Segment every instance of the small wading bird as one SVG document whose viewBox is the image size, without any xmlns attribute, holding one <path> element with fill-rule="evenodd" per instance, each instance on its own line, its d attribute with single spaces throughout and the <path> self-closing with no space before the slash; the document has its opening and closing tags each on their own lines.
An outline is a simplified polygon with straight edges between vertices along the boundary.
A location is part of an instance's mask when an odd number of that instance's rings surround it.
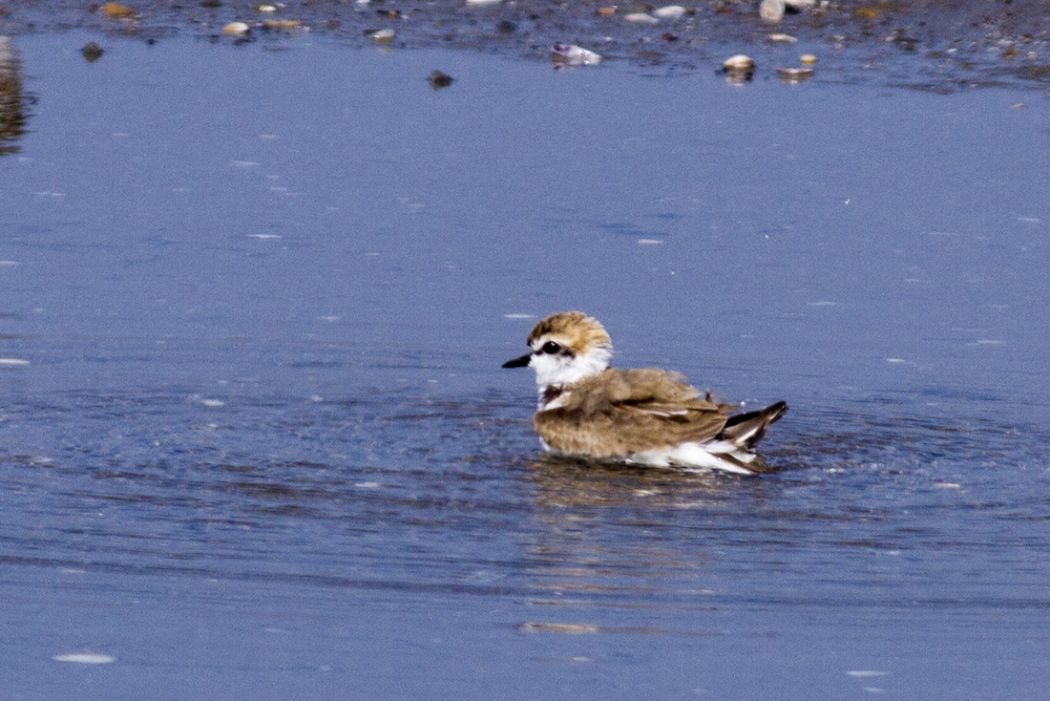
<svg viewBox="0 0 1050 701">
<path fill-rule="evenodd" d="M 612 354 L 612 342 L 601 323 L 578 311 L 554 313 L 539 322 L 526 339 L 531 352 L 503 364 L 504 368 L 531 367 L 536 373 L 540 404 L 532 422 L 546 449 L 557 454 L 595 460 L 623 462 L 662 467 L 706 468 L 747 475 L 770 470 L 753 449 L 769 427 L 785 413 L 788 405 L 781 400 L 761 410 L 734 414 L 737 405 L 719 404 L 689 385 L 681 374 L 657 369 L 617 369 L 608 367 Z"/>
</svg>

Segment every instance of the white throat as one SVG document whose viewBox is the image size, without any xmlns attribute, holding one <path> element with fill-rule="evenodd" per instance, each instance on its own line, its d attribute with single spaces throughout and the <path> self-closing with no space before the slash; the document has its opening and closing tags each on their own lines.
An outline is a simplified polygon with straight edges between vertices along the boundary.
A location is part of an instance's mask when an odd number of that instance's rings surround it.
<svg viewBox="0 0 1050 701">
<path fill-rule="evenodd" d="M 585 353 L 573 356 L 564 355 L 534 354 L 528 365 L 535 370 L 540 399 L 540 406 L 543 407 L 549 400 L 545 400 L 545 395 L 549 397 L 553 390 L 560 389 L 564 390 L 580 380 L 599 373 L 608 368 L 612 353 L 610 349 L 603 347 L 596 347 Z"/>
</svg>

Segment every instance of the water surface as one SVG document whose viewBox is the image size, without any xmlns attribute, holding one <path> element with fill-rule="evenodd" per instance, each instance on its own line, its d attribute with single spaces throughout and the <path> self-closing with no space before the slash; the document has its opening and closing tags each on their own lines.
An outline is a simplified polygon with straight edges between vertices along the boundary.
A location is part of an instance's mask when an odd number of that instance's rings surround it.
<svg viewBox="0 0 1050 701">
<path fill-rule="evenodd" d="M 352 50 L 324 38 L 236 48 L 187 39 L 113 42 L 95 64 L 80 57 L 84 33 L 18 37 L 21 130 L 0 160 L 0 392 L 0 579 L 5 690 L 11 699 L 88 698 L 667 698 L 1037 697 L 1046 686 L 1050 507 L 1046 299 L 1050 178 L 1046 97 L 998 89 L 951 95 L 817 83 L 730 85 L 713 73 L 613 64 L 556 73 L 545 64 L 461 52 Z M 760 403 L 785 398 L 793 408 L 766 440 L 766 457 L 784 470 L 759 479 L 587 466 L 542 458 L 528 422 L 534 398 L 531 376 L 500 370 L 540 315 L 580 307 L 607 323 L 622 365 L 672 366 L 729 399 Z M 72 652 L 107 655 L 116 661 L 92 667 L 52 659 Z M 437 67 L 457 78 L 451 89 L 432 91 L 424 78 Z"/>
</svg>

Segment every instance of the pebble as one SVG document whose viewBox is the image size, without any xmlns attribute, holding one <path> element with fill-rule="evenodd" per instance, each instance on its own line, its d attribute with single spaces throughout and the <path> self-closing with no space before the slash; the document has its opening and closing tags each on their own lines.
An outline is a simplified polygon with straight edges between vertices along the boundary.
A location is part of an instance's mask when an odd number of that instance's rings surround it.
<svg viewBox="0 0 1050 701">
<path fill-rule="evenodd" d="M 651 25 L 656 24 L 660 21 L 655 17 L 649 14 L 642 12 L 626 14 L 623 18 L 628 22 L 639 24 L 644 24 Z"/>
<path fill-rule="evenodd" d="M 557 43 L 552 46 L 552 59 L 555 63 L 573 66 L 581 66 L 596 65 L 600 63 L 602 59 L 601 55 L 588 49 L 575 45 Z"/>
<path fill-rule="evenodd" d="M 0 366 L 16 367 L 17 366 L 25 366 L 30 364 L 29 360 L 18 358 L 0 358 Z"/>
<path fill-rule="evenodd" d="M 762 20 L 769 22 L 779 22 L 782 20 L 786 10 L 785 0 L 762 0 L 759 6 L 759 14 Z"/>
<path fill-rule="evenodd" d="M 734 71 L 753 70 L 755 66 L 753 59 L 746 55 L 741 54 L 737 54 L 726 59 L 723 63 L 723 69 L 727 71 Z"/>
<path fill-rule="evenodd" d="M 385 28 L 369 33 L 370 38 L 377 43 L 382 44 L 390 44 L 393 40 L 395 36 L 395 31 L 389 28 Z"/>
<path fill-rule="evenodd" d="M 103 15 L 110 19 L 133 19 L 136 15 L 135 11 L 126 6 L 116 2 L 107 2 L 101 6 L 101 11 Z"/>
<path fill-rule="evenodd" d="M 768 39 L 773 42 L 794 44 L 799 40 L 795 37 L 787 34 L 781 33 L 776 33 L 768 35 Z"/>
<path fill-rule="evenodd" d="M 263 28 L 269 31 L 294 31 L 305 28 L 301 21 L 293 19 L 268 19 L 263 21 Z"/>
<path fill-rule="evenodd" d="M 777 69 L 778 76 L 785 82 L 792 83 L 797 83 L 810 78 L 813 74 L 813 70 L 810 68 L 783 67 Z"/>
<path fill-rule="evenodd" d="M 605 6 L 598 8 L 597 13 L 599 16 L 606 17 L 611 17 L 615 14 L 617 10 L 617 6 Z"/>
<path fill-rule="evenodd" d="M 444 72 L 435 69 L 430 74 L 427 79 L 431 87 L 436 90 L 450 86 L 454 82 L 454 78 Z"/>
<path fill-rule="evenodd" d="M 734 83 L 742 83 L 748 81 L 752 78 L 755 66 L 753 59 L 743 54 L 738 54 L 726 59 L 723 63 L 723 71 L 726 75 L 728 81 Z"/>
<path fill-rule="evenodd" d="M 498 4 L 503 0 L 466 0 L 466 5 L 477 6 L 481 6 Z"/>
<path fill-rule="evenodd" d="M 815 55 L 807 53 L 800 56 L 800 61 L 803 65 L 807 66 L 811 66 L 817 63 L 817 58 Z"/>
<path fill-rule="evenodd" d="M 686 10 L 683 6 L 677 5 L 668 5 L 656 9 L 652 11 L 653 16 L 662 19 L 676 19 L 686 14 Z"/>
<path fill-rule="evenodd" d="M 104 51 L 100 45 L 95 42 L 89 42 L 82 47 L 81 52 L 84 58 L 89 62 L 93 62 L 99 59 L 103 55 Z"/>
<path fill-rule="evenodd" d="M 239 21 L 234 21 L 225 25 L 222 30 L 222 34 L 228 36 L 243 36 L 250 33 L 250 27 L 247 23 Z"/>
<path fill-rule="evenodd" d="M 264 13 L 275 13 L 277 10 L 277 6 L 270 4 L 260 4 L 255 7 L 257 12 Z"/>
</svg>

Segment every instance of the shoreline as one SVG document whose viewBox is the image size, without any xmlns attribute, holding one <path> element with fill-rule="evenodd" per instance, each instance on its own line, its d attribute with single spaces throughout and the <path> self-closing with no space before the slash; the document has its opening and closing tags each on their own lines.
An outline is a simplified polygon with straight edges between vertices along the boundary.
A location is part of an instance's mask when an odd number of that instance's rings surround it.
<svg viewBox="0 0 1050 701">
<path fill-rule="evenodd" d="M 88 6 L 63 0 L 54 3 L 30 2 L 14 6 L 0 2 L 0 36 L 78 30 L 99 34 L 99 40 L 126 38 L 155 42 L 184 35 L 231 43 L 287 44 L 304 35 L 330 36 L 351 46 L 374 46 L 382 29 L 382 45 L 395 49 L 430 48 L 468 49 L 533 60 L 548 60 L 554 43 L 575 44 L 601 54 L 603 60 L 687 70 L 717 70 L 729 55 L 745 53 L 757 63 L 757 76 L 776 76 L 778 68 L 791 68 L 805 52 L 817 57 L 813 80 L 843 84 L 871 84 L 950 93 L 979 87 L 1008 87 L 1038 90 L 1050 95 L 1050 18 L 1043 3 L 1027 0 L 995 4 L 993 13 L 983 2 L 953 3 L 949 8 L 933 2 L 852 4 L 823 1 L 773 23 L 759 18 L 758 3 L 726 1 L 680 6 L 675 17 L 654 5 L 616 5 L 592 0 L 571 5 L 542 1 L 493 3 L 473 6 L 461 2 L 438 4 L 423 1 L 295 2 L 265 4 L 209 0 L 179 7 L 157 2 L 126 2 L 127 14 L 109 11 L 100 3 Z M 231 22 L 243 22 L 250 31 L 240 36 L 223 36 L 223 28 Z"/>
</svg>

